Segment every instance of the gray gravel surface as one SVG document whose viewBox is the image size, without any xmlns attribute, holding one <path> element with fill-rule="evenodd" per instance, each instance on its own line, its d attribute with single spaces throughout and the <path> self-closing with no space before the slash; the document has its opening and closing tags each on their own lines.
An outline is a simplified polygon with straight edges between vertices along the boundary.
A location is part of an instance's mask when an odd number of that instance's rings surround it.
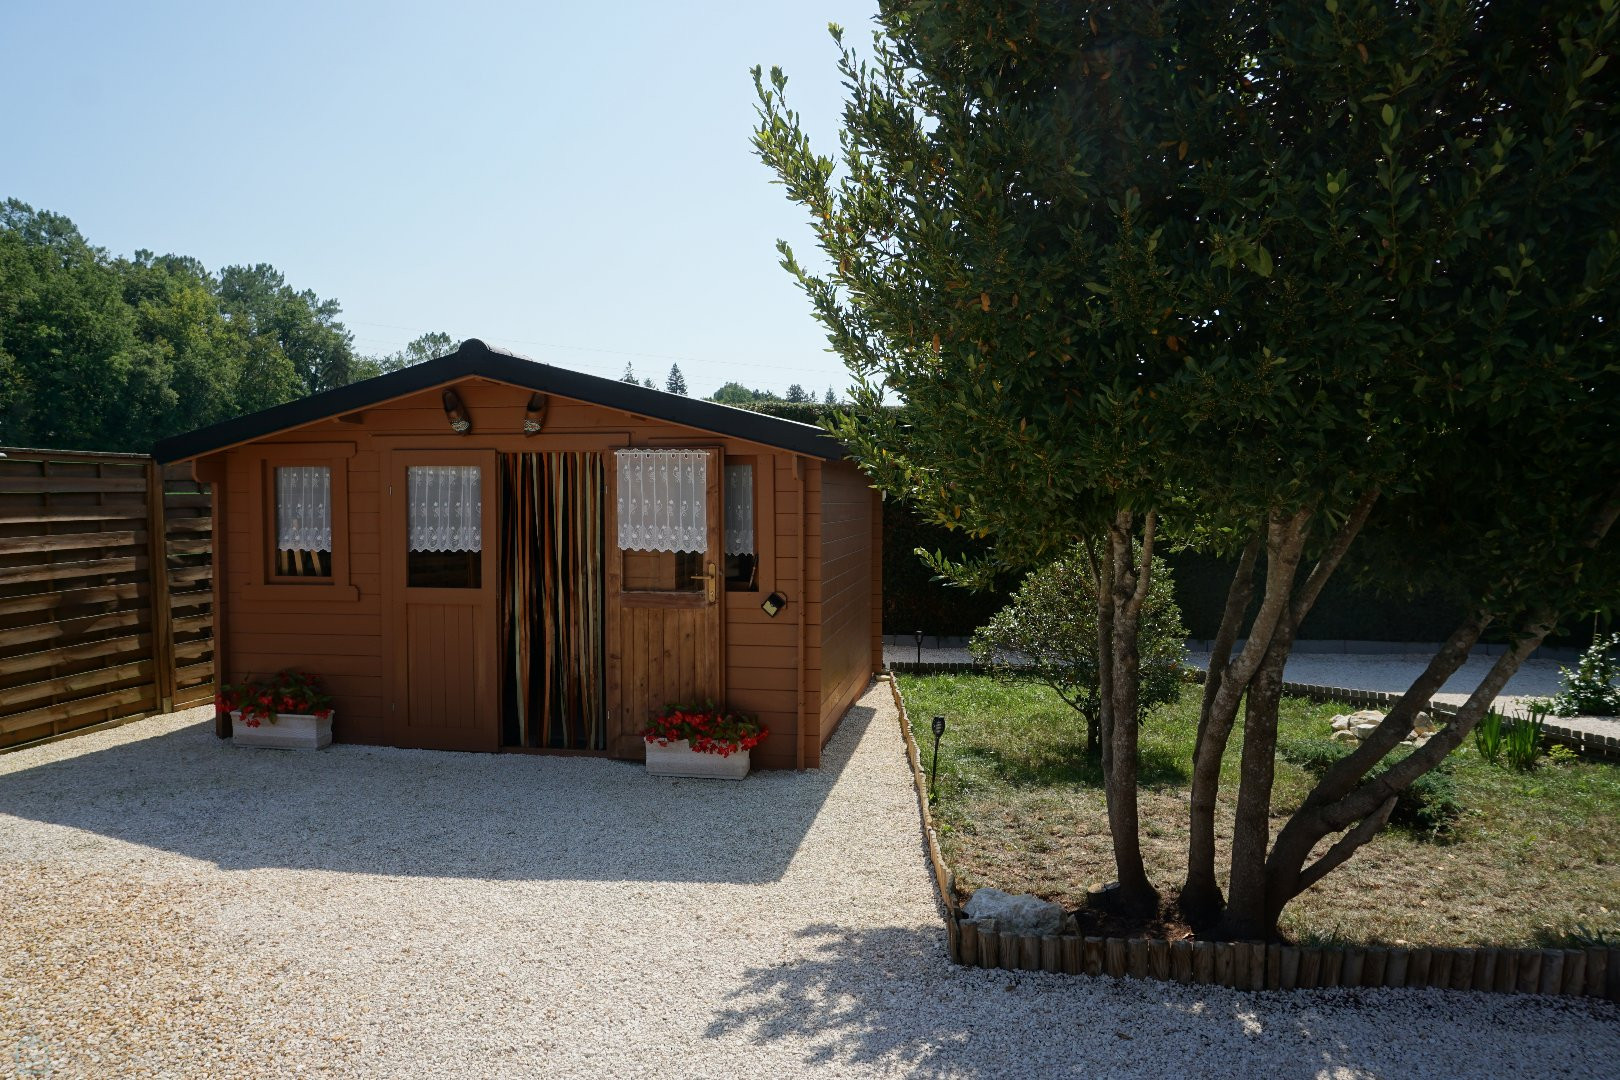
<svg viewBox="0 0 1620 1080">
<path fill-rule="evenodd" d="M 204 711 L 182 713 L 0 757 L 0 1074 L 39 1076 L 616 1076 L 701 1077 L 874 1076 L 1003 1077 L 1612 1076 L 1620 1053 L 1620 1017 L 1610 1004 L 1439 992 L 1327 991 L 1265 994 L 957 968 L 947 963 L 890 691 L 878 683 L 846 717 L 819 772 L 759 774 L 742 783 L 652 779 L 636 766 L 590 759 L 476 755 L 339 746 L 317 753 L 235 749 L 211 736 Z"/>
</svg>

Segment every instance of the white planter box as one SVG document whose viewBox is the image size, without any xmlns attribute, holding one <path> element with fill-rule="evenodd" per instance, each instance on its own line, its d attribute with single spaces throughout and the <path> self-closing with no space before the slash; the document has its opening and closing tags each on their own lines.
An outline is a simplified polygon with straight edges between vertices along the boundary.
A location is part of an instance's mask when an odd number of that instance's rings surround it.
<svg viewBox="0 0 1620 1080">
<path fill-rule="evenodd" d="M 746 777 L 750 769 L 750 751 L 742 750 L 727 756 L 692 751 L 687 740 L 678 740 L 666 746 L 655 742 L 646 742 L 646 768 L 650 775 L 740 780 Z"/>
<path fill-rule="evenodd" d="M 290 749 L 322 749 L 332 742 L 332 715 L 320 718 L 310 714 L 279 713 L 274 723 L 262 721 L 255 727 L 244 724 L 239 711 L 231 711 L 233 745 Z"/>
</svg>

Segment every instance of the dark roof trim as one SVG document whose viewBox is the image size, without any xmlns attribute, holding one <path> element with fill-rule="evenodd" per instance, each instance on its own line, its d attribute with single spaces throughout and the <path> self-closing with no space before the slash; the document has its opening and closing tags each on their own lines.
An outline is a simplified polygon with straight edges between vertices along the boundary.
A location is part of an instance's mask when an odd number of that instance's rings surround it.
<svg viewBox="0 0 1620 1080">
<path fill-rule="evenodd" d="M 396 372 L 335 389 L 160 441 L 154 446 L 153 457 L 165 464 L 200 456 L 286 430 L 470 377 L 483 377 L 536 391 L 575 399 L 701 430 L 829 460 L 847 457 L 844 447 L 818 427 L 552 366 L 468 338 L 456 352 Z"/>
</svg>

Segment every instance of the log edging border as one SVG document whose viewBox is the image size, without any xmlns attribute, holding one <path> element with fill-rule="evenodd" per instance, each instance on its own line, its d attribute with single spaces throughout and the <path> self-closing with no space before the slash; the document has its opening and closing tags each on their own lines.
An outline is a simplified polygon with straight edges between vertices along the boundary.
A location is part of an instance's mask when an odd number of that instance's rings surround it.
<svg viewBox="0 0 1620 1080">
<path fill-rule="evenodd" d="M 1254 942 L 1174 941 L 1082 935 L 1070 915 L 1073 932 L 1053 936 L 988 931 L 964 916 L 956 904 L 955 876 L 941 852 L 928 799 L 927 782 L 899 682 L 892 671 L 885 676 L 896 705 L 919 808 L 921 831 L 944 920 L 948 958 L 961 966 L 1142 979 L 1258 991 L 1327 988 L 1428 988 L 1595 998 L 1620 1002 L 1620 948 L 1599 946 L 1563 949 L 1476 947 L 1299 946 Z"/>
</svg>

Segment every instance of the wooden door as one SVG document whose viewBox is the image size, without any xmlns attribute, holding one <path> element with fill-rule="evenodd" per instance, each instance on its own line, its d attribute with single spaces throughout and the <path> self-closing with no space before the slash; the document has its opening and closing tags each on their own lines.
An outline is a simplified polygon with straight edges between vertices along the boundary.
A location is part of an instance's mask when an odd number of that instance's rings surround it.
<svg viewBox="0 0 1620 1080">
<path fill-rule="evenodd" d="M 723 452 L 706 448 L 705 498 L 707 535 L 705 551 L 680 553 L 626 551 L 618 547 L 618 464 L 616 455 L 608 467 L 608 556 L 607 561 L 609 750 L 617 757 L 640 759 L 646 754 L 642 733 L 649 717 L 672 703 L 695 704 L 712 701 L 723 705 L 725 693 L 723 623 Z"/>
<path fill-rule="evenodd" d="M 498 557 L 496 455 L 491 451 L 389 451 L 387 454 L 383 498 L 384 641 L 387 672 L 384 709 L 389 743 L 402 746 L 454 750 L 494 751 L 498 749 L 500 728 L 498 671 L 497 576 Z M 467 550 L 465 538 L 448 542 L 452 550 L 433 550 L 441 545 L 427 539 L 413 548 L 409 524 L 414 503 L 436 497 L 424 492 L 424 479 L 432 482 L 436 466 L 464 469 L 457 479 L 476 477 L 481 531 L 478 551 Z M 454 497 L 466 498 L 464 486 Z"/>
</svg>

